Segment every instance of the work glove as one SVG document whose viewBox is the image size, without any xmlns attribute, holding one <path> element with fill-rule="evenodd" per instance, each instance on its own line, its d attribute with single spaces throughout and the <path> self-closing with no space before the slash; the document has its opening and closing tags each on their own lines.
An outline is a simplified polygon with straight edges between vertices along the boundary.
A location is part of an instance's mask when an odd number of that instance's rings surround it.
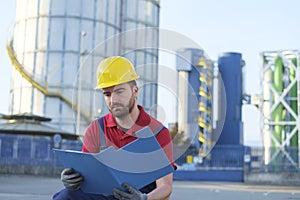
<svg viewBox="0 0 300 200">
<path fill-rule="evenodd" d="M 120 189 L 116 188 L 114 188 L 114 197 L 120 200 L 147 200 L 147 194 L 145 194 L 136 189 L 130 185 L 126 183 L 123 183 L 122 186 L 128 191 L 126 192 Z"/>
<path fill-rule="evenodd" d="M 66 168 L 62 171 L 61 175 L 61 179 L 65 187 L 70 190 L 78 190 L 83 181 L 83 178 L 80 173 L 79 173 L 75 171 L 71 168 Z"/>
</svg>

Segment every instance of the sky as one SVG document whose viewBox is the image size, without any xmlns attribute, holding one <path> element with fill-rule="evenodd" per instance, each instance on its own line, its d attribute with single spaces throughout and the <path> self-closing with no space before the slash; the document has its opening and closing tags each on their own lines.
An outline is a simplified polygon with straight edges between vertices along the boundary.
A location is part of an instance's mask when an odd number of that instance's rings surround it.
<svg viewBox="0 0 300 200">
<path fill-rule="evenodd" d="M 246 1 L 236 0 L 228 0 L 224 1 L 220 0 L 161 0 L 160 19 L 160 28 L 167 29 L 179 33 L 192 40 L 200 46 L 212 60 L 217 60 L 219 55 L 224 52 L 237 52 L 242 54 L 242 57 L 246 64 L 245 69 L 245 93 L 250 94 L 258 94 L 261 92 L 260 81 L 260 71 L 262 66 L 261 57 L 261 53 L 265 51 L 296 50 L 300 50 L 300 25 L 299 27 L 300 14 L 299 10 L 300 6 L 300 0 L 251 0 Z M 0 91 L 1 95 L 0 106 L 0 113 L 4 114 L 8 114 L 9 99 L 10 79 L 12 66 L 7 54 L 5 47 L 8 41 L 13 35 L 13 30 L 16 4 L 15 0 L 8 1 L 0 0 L 0 11 L 1 15 L 0 20 L 1 27 L 0 38 Z M 244 125 L 244 143 L 247 145 L 261 145 L 261 137 L 259 120 L 260 114 L 257 108 L 252 105 L 244 105 L 242 111 L 242 118 Z"/>
</svg>

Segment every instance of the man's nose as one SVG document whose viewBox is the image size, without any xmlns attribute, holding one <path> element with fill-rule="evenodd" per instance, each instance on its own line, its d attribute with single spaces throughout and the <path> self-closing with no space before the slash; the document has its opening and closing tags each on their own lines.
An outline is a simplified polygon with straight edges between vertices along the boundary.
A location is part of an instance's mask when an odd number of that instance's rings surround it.
<svg viewBox="0 0 300 200">
<path fill-rule="evenodd" d="M 110 101 L 113 103 L 118 102 L 118 95 L 116 93 L 112 92 L 110 97 Z"/>
</svg>

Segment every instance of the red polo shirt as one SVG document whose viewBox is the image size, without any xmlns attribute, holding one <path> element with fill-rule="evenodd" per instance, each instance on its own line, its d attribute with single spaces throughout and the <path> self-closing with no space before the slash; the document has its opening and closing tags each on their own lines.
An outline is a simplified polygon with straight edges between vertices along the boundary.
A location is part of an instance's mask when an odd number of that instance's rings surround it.
<svg viewBox="0 0 300 200">
<path fill-rule="evenodd" d="M 137 139 L 134 133 L 146 126 L 149 126 L 153 133 L 159 126 L 163 126 L 160 122 L 145 112 L 142 106 L 138 106 L 140 113 L 136 122 L 125 134 L 122 130 L 117 124 L 112 114 L 110 113 L 104 116 L 103 122 L 104 124 L 104 134 L 106 138 L 106 146 L 113 146 L 117 149 L 122 147 L 127 144 Z M 100 152 L 100 139 L 99 130 L 98 119 L 92 122 L 88 127 L 85 134 L 82 149 L 83 152 L 96 153 Z M 163 149 L 175 169 L 173 157 L 173 150 L 172 139 L 168 129 L 165 128 L 159 132 L 156 136 L 157 141 Z"/>
</svg>

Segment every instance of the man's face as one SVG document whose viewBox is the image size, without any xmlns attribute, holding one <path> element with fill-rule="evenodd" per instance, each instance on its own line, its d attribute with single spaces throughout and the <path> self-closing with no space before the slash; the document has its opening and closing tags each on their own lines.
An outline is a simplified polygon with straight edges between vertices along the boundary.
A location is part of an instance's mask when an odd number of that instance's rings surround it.
<svg viewBox="0 0 300 200">
<path fill-rule="evenodd" d="M 125 84 L 122 84 L 106 88 L 103 89 L 103 94 L 108 108 L 115 118 L 123 118 L 128 116 L 131 112 L 135 104 L 137 93 L 137 88 L 135 85 L 132 89 L 131 86 L 127 83 L 123 83 Z"/>
</svg>

